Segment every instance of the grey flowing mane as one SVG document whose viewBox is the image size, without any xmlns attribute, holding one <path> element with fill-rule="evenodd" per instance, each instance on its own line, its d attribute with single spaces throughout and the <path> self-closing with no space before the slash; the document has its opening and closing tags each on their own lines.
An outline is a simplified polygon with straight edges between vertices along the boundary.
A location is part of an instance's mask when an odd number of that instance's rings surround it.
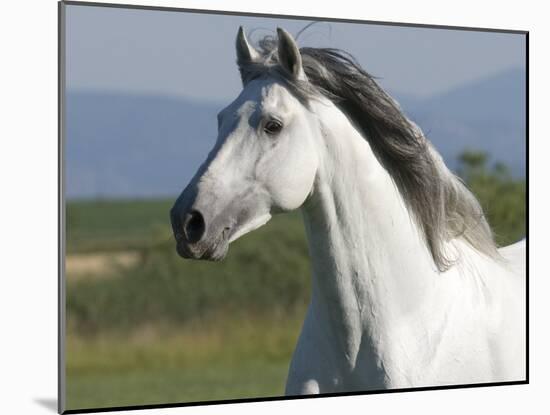
<svg viewBox="0 0 550 415">
<path fill-rule="evenodd" d="M 420 228 L 437 267 L 442 273 L 456 262 L 445 251 L 443 242 L 461 237 L 477 250 L 493 258 L 500 258 L 492 234 L 479 203 L 458 177 L 451 173 L 418 127 L 405 116 L 399 106 L 356 61 L 349 53 L 337 49 L 304 47 L 300 49 L 303 67 L 308 81 L 296 80 L 278 64 L 277 39 L 267 35 L 259 43 L 260 60 L 253 62 L 238 62 L 244 84 L 253 79 L 264 76 L 274 76 L 283 82 L 293 94 L 305 104 L 320 94 L 328 98 L 344 112 L 367 139 L 375 155 L 393 179 L 415 221 Z"/>
</svg>

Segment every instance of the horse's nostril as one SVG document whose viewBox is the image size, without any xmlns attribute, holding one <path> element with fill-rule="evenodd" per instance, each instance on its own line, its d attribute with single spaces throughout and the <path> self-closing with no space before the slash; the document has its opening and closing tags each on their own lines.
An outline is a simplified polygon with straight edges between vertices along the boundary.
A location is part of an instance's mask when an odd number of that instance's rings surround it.
<svg viewBox="0 0 550 415">
<path fill-rule="evenodd" d="M 195 243 L 200 241 L 205 232 L 205 224 L 204 219 L 202 215 L 199 211 L 194 210 L 187 214 L 185 219 L 184 228 L 185 237 L 189 243 Z"/>
</svg>

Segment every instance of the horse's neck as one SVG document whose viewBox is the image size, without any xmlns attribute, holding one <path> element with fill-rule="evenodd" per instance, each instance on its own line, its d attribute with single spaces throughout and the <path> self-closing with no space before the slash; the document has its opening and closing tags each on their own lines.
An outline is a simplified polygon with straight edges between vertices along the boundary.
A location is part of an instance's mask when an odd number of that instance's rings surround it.
<svg viewBox="0 0 550 415">
<path fill-rule="evenodd" d="M 340 337 L 344 354 L 352 366 L 360 349 L 368 339 L 372 348 L 376 342 L 383 342 L 391 329 L 421 310 L 426 301 L 437 274 L 433 261 L 390 176 L 377 160 L 364 139 L 340 112 L 330 125 L 323 126 L 320 146 L 326 150 L 320 156 L 320 165 L 312 194 L 302 209 L 314 272 L 312 303 L 318 318 L 330 327 L 330 335 Z"/>
</svg>

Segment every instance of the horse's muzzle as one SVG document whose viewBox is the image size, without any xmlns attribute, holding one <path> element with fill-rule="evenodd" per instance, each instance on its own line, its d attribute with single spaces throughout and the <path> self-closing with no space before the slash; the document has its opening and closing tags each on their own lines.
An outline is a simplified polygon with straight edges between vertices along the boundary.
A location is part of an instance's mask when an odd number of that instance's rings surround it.
<svg viewBox="0 0 550 415">
<path fill-rule="evenodd" d="M 182 258 L 191 259 L 197 259 L 219 261 L 223 259 L 227 253 L 228 249 L 228 234 L 229 228 L 225 228 L 217 234 L 211 235 L 207 231 L 207 224 L 203 215 L 199 210 L 191 210 L 183 215 L 177 213 L 177 209 L 173 208 L 170 214 L 177 252 Z"/>
</svg>

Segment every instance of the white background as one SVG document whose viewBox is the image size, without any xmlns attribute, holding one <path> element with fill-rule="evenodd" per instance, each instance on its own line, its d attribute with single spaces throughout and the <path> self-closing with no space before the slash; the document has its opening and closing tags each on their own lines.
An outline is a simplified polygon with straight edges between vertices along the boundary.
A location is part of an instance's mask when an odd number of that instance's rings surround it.
<svg viewBox="0 0 550 415">
<path fill-rule="evenodd" d="M 0 404 L 2 413 L 52 413 L 57 391 L 57 39 L 57 6 L 54 0 L 21 0 L 2 3 L 0 14 L 0 215 L 1 357 L 0 375 L 2 380 Z M 329 412 L 456 414 L 488 412 L 502 414 L 541 412 L 544 407 L 548 408 L 548 357 L 550 349 L 548 327 L 550 292 L 546 242 L 548 229 L 548 116 L 546 103 L 549 73 L 549 15 L 542 1 L 415 1 L 359 1 L 355 0 L 315 1 L 277 0 L 262 2 L 255 0 L 216 1 L 212 0 L 158 1 L 139 1 L 139 3 L 170 6 L 405 22 L 530 30 L 530 237 L 531 385 L 348 397 L 142 411 L 143 414 L 216 414 L 222 411 L 232 414 L 277 414 L 281 412 Z"/>
</svg>

